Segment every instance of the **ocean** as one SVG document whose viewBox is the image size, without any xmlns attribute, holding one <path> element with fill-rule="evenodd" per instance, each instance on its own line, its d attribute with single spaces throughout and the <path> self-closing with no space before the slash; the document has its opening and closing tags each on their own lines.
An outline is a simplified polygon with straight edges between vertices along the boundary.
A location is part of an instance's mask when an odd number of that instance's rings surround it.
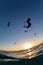
<svg viewBox="0 0 43 65">
<path fill-rule="evenodd" d="M 9 51 L 11 52 L 7 51 L 2 51 L 1 49 L 0 54 L 0 61 L 19 61 L 21 59 L 31 59 L 41 55 L 43 55 L 43 43 L 41 43 L 41 44 L 32 48 L 24 50 L 18 51 L 11 51 L 13 52 Z"/>
</svg>

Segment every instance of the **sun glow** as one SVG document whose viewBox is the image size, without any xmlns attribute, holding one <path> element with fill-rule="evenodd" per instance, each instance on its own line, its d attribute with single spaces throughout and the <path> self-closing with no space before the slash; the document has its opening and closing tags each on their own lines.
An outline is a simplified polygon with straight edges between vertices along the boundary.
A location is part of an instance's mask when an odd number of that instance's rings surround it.
<svg viewBox="0 0 43 65">
<path fill-rule="evenodd" d="M 28 49 L 32 47 L 32 45 L 30 44 L 25 44 L 24 47 L 24 49 Z"/>
</svg>

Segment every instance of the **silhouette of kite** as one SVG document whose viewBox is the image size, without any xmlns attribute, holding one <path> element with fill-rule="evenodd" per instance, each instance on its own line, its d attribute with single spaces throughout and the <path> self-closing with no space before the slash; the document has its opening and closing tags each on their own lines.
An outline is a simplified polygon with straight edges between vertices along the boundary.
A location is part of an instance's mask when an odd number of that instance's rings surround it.
<svg viewBox="0 0 43 65">
<path fill-rule="evenodd" d="M 24 32 L 28 32 L 26 29 Z"/>
<path fill-rule="evenodd" d="M 28 18 L 28 20 L 26 21 L 28 25 L 23 27 L 27 28 L 30 28 L 31 26 L 31 21 L 30 23 L 31 19 L 32 18 Z"/>
<path fill-rule="evenodd" d="M 34 33 L 34 36 L 37 36 L 38 33 Z"/>
<path fill-rule="evenodd" d="M 34 35 L 37 35 L 37 33 L 34 33 Z"/>
<path fill-rule="evenodd" d="M 16 41 L 14 44 L 16 45 Z"/>
<path fill-rule="evenodd" d="M 11 23 L 9 20 L 7 26 L 9 27 Z"/>
</svg>

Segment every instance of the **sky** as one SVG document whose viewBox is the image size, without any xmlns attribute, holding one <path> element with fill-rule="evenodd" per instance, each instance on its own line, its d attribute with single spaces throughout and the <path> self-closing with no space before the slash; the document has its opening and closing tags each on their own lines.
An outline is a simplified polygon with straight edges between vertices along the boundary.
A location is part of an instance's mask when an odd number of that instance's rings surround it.
<svg viewBox="0 0 43 65">
<path fill-rule="evenodd" d="M 13 51 L 23 49 L 24 45 L 28 43 L 28 44 L 35 45 L 35 42 L 37 44 L 43 42 L 43 0 L 0 0 L 0 50 L 12 50 Z M 29 18 L 31 18 L 31 24 L 32 24 L 30 28 L 26 30 L 28 30 L 28 32 L 24 32 L 26 29 L 22 26 L 24 26 L 24 21 L 26 23 L 27 18 L 31 17 Z M 7 24 L 10 19 L 11 23 L 10 27 L 7 26 Z M 34 33 L 38 33 L 37 34 L 35 37 Z M 16 41 L 16 45 L 15 43 Z"/>
</svg>

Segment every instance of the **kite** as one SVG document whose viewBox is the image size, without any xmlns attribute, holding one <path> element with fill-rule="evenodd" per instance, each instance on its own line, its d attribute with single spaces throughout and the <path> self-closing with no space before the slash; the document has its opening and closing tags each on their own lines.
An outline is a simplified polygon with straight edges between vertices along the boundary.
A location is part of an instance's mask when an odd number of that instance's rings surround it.
<svg viewBox="0 0 43 65">
<path fill-rule="evenodd" d="M 11 23 L 9 20 L 7 26 L 9 27 Z"/>
<path fill-rule="evenodd" d="M 23 26 L 28 29 L 29 28 L 31 27 L 31 21 L 30 23 L 31 19 L 32 18 L 28 18 L 28 20 L 26 21 L 28 25 L 27 26 Z"/>
</svg>

